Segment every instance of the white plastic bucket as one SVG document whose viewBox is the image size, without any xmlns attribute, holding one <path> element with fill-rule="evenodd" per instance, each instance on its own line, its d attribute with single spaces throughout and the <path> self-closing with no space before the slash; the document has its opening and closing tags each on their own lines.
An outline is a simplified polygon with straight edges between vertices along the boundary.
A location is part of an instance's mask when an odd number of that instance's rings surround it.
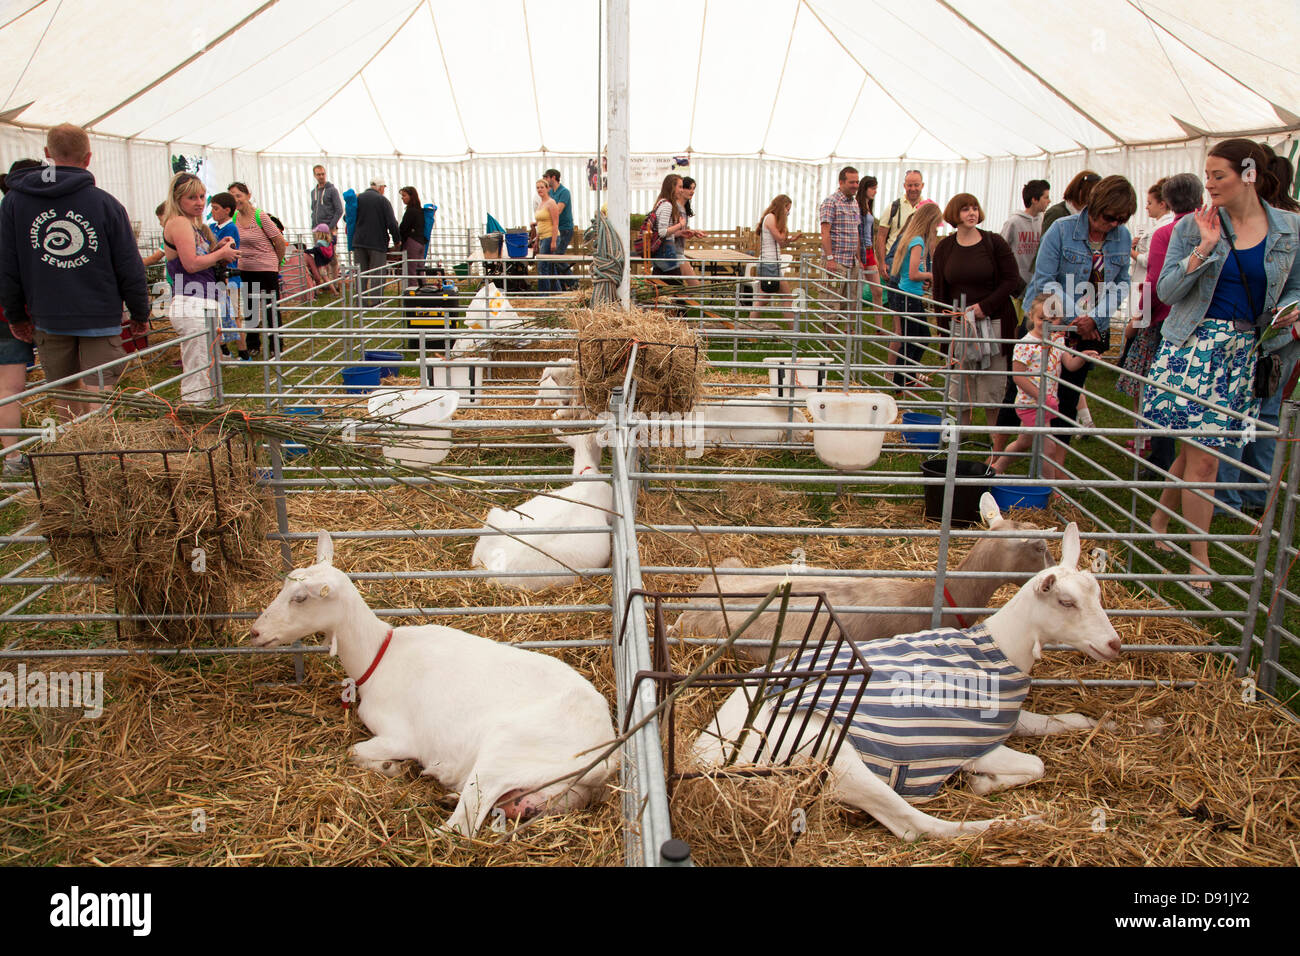
<svg viewBox="0 0 1300 956">
<path fill-rule="evenodd" d="M 820 393 L 807 396 L 807 407 L 815 423 L 838 423 L 860 425 L 889 425 L 897 415 L 897 406 L 893 398 L 881 393 Z M 845 431 L 817 428 L 813 430 L 814 449 L 822 462 L 838 470 L 848 471 L 865 469 L 874 464 L 880 456 L 886 431 Z"/>
<path fill-rule="evenodd" d="M 455 391 L 434 389 L 406 389 L 395 391 L 381 391 L 369 396 L 368 411 L 373 418 L 380 418 L 393 425 L 394 438 L 400 435 L 401 445 L 383 445 L 384 456 L 398 463 L 410 466 L 437 464 L 447 457 L 450 446 L 451 431 L 444 429 L 420 427 L 448 421 L 457 409 L 460 395 Z"/>
</svg>

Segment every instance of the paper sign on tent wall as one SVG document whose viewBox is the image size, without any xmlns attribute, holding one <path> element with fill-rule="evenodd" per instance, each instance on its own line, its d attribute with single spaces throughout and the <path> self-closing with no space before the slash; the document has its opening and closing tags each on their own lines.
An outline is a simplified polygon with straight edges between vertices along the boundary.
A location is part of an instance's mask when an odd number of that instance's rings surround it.
<svg viewBox="0 0 1300 956">
<path fill-rule="evenodd" d="M 213 195 L 212 170 L 205 156 L 196 156 L 174 155 L 170 157 L 172 175 L 182 172 L 188 172 L 197 176 L 203 184 L 208 196 Z"/>
<path fill-rule="evenodd" d="M 689 174 L 689 155 L 670 156 L 662 155 L 634 155 L 629 158 L 629 189 L 634 190 L 652 190 L 658 193 L 664 178 L 672 172 L 683 176 Z M 597 162 L 595 158 L 588 158 L 586 166 L 586 178 L 589 189 L 597 190 Z M 607 160 L 602 156 L 599 178 L 601 190 L 608 190 L 607 169 Z"/>
<path fill-rule="evenodd" d="M 633 190 L 653 190 L 657 192 L 661 188 L 663 180 L 667 175 L 674 173 L 685 176 L 690 172 L 689 157 L 685 155 L 671 156 L 635 155 L 630 157 L 630 172 L 629 187 Z"/>
</svg>

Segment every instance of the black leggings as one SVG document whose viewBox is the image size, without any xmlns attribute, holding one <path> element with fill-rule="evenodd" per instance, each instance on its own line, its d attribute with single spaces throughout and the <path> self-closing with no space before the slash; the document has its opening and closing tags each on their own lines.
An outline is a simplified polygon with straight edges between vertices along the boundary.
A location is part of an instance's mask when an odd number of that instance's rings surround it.
<svg viewBox="0 0 1300 956">
<path fill-rule="evenodd" d="M 925 320 L 925 303 L 919 298 L 895 292 L 894 295 L 900 295 L 902 299 L 900 311 L 908 313 L 901 316 L 901 334 L 906 337 L 925 337 L 931 334 Z M 927 343 L 904 338 L 899 342 L 900 350 L 899 367 L 906 365 L 921 365 Z M 903 373 L 896 370 L 892 376 L 892 381 L 895 386 L 901 385 Z"/>
<path fill-rule="evenodd" d="M 1059 404 L 1059 414 L 1066 420 L 1064 424 L 1068 427 L 1075 427 L 1081 393 L 1093 363 L 1087 362 L 1078 369 L 1072 370 L 1062 367 L 1060 374 L 1061 381 L 1058 392 Z M 1100 340 L 1066 340 L 1071 347 L 1080 351 L 1091 350 L 1103 355 L 1108 345 Z M 1068 445 L 1074 436 L 1067 434 L 1056 439 Z"/>
<path fill-rule="evenodd" d="M 241 271 L 241 295 L 246 306 L 245 313 L 249 319 L 249 329 L 278 328 L 277 312 L 272 308 L 272 303 L 278 303 L 279 272 L 257 272 Z M 261 349 L 261 334 L 256 331 L 248 331 L 246 337 L 248 349 L 258 353 Z M 280 337 L 273 334 L 270 338 L 271 354 L 278 355 L 280 351 Z"/>
</svg>

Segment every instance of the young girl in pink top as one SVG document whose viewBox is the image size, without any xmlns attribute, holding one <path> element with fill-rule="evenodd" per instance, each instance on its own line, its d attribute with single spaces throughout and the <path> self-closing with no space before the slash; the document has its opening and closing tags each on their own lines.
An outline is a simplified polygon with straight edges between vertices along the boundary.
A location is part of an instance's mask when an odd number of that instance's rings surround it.
<svg viewBox="0 0 1300 956">
<path fill-rule="evenodd" d="M 1046 394 L 1042 399 L 1047 411 L 1043 425 L 1054 428 L 1060 420 L 1053 413 L 1059 410 L 1058 379 L 1063 367 L 1072 371 L 1078 370 L 1089 359 L 1065 353 L 1052 345 L 1063 346 L 1065 342 L 1065 328 L 1051 336 L 1051 342 L 1045 350 L 1043 336 L 1044 324 L 1049 319 L 1056 321 L 1064 314 L 1060 297 L 1050 293 L 1041 293 L 1033 299 L 1028 316 L 1029 331 L 1014 347 L 1012 358 L 1012 372 L 1017 391 L 1014 409 L 1023 425 L 1033 427 L 1036 423 L 1045 351 L 1047 366 Z M 1051 481 L 1063 476 L 1060 470 L 1065 457 L 1065 445 L 1044 435 L 1043 479 Z M 994 471 L 1000 475 L 1011 465 L 1013 454 L 1032 448 L 1033 435 L 1021 433 L 993 464 Z"/>
</svg>

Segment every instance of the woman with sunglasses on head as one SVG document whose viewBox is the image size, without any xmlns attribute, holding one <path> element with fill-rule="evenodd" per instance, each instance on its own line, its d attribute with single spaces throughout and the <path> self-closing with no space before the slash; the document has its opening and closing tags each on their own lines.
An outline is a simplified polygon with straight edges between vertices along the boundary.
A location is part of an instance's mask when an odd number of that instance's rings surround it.
<svg viewBox="0 0 1300 956">
<path fill-rule="evenodd" d="M 1156 427 L 1206 432 L 1184 442 L 1169 472 L 1187 484 L 1214 483 L 1220 462 L 1209 449 L 1240 448 L 1244 439 L 1219 433 L 1243 428 L 1243 422 L 1222 409 L 1257 418 L 1261 404 L 1256 381 L 1256 363 L 1296 338 L 1298 329 L 1293 316 L 1277 324 L 1285 330 L 1262 351 L 1255 347 L 1270 310 L 1300 299 L 1300 215 L 1276 207 L 1287 204 L 1276 156 L 1260 144 L 1240 138 L 1217 143 L 1208 153 L 1205 170 L 1209 204 L 1175 224 L 1156 290 L 1171 309 L 1161 328 L 1161 344 L 1148 376 L 1156 383 L 1144 391 L 1143 413 Z M 1163 493 L 1150 525 L 1157 536 L 1167 533 L 1171 511 L 1179 508 L 1190 532 L 1208 533 L 1214 507 L 1212 492 L 1170 486 Z M 1209 572 L 1208 540 L 1190 542 L 1192 561 Z M 1191 586 L 1208 593 L 1212 582 L 1200 579 Z M 1174 393 L 1174 389 L 1194 395 L 1199 402 Z M 1158 539 L 1157 549 L 1173 550 Z"/>
<path fill-rule="evenodd" d="M 1077 214 L 1058 219 L 1042 236 L 1032 281 L 1025 291 L 1024 300 L 1029 301 L 1046 290 L 1061 295 L 1065 309 L 1064 322 L 1070 326 L 1065 342 L 1069 347 L 1098 357 L 1108 350 L 1110 320 L 1129 295 L 1131 236 L 1125 225 L 1137 209 L 1137 196 L 1131 184 L 1122 176 L 1107 176 L 1091 189 L 1087 206 Z M 1090 361 L 1076 371 L 1062 370 L 1058 412 L 1067 426 L 1091 427 L 1091 418 L 1080 395 L 1092 365 Z M 1059 439 L 1069 445 L 1073 436 L 1065 433 Z"/>
</svg>

